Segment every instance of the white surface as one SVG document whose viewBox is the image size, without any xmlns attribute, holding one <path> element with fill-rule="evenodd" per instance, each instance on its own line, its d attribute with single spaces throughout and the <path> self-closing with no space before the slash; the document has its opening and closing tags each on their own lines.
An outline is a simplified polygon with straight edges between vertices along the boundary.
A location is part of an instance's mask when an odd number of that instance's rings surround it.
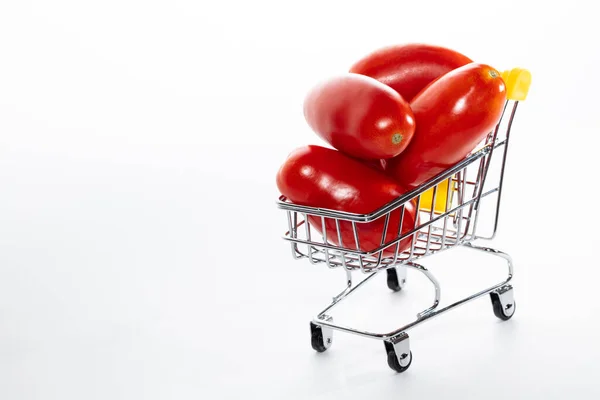
<svg viewBox="0 0 600 400">
<path fill-rule="evenodd" d="M 598 287 L 596 187 L 586 183 L 597 180 L 599 57 L 597 15 L 585 1 L 558 3 L 455 1 L 426 2 L 220 1 L 4 1 L 0 2 L 0 398 L 8 400 L 41 399 L 331 399 L 600 398 L 598 366 L 600 333 Z M 343 71 L 360 56 L 383 45 L 411 41 L 431 42 L 452 47 L 500 69 L 523 65 L 534 73 L 531 95 L 518 114 L 511 146 L 499 238 L 493 245 L 512 253 L 516 263 L 517 315 L 507 324 L 496 321 L 487 298 L 424 325 L 412 333 L 413 366 L 399 376 L 387 368 L 382 343 L 336 333 L 332 349 L 319 356 L 309 346 L 308 321 L 343 284 L 341 274 L 292 260 L 280 236 L 285 230 L 284 215 L 276 210 L 275 172 L 290 150 L 305 143 L 320 143 L 303 121 L 301 106 L 304 94 L 320 78 Z M 340 321 L 393 329 L 431 298 L 430 288 L 412 274 L 406 293 L 391 295 L 381 278 L 338 315 Z M 485 259 L 468 258 L 475 274 L 466 274 L 459 252 L 434 260 L 445 283 L 443 295 L 451 299 L 499 279 L 504 272 Z"/>
</svg>

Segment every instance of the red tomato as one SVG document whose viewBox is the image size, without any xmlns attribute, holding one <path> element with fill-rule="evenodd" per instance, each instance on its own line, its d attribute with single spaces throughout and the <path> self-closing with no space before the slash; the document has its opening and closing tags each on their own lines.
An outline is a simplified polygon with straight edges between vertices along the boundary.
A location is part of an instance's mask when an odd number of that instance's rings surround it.
<svg viewBox="0 0 600 400">
<path fill-rule="evenodd" d="M 362 214 L 370 213 L 403 194 L 407 191 L 391 178 L 372 168 L 335 150 L 317 146 L 304 146 L 292 152 L 277 174 L 277 185 L 281 193 L 296 204 Z M 368 223 L 356 223 L 361 251 L 371 251 L 380 246 L 383 233 L 384 217 Z M 351 222 L 339 221 L 343 247 L 356 249 L 356 245 Z M 415 202 L 411 202 L 405 205 L 402 234 L 414 228 L 417 215 Z M 397 237 L 400 220 L 400 209 L 391 214 L 384 242 L 389 242 Z M 326 217 L 326 228 L 328 241 L 339 246 L 335 220 Z M 322 233 L 322 223 L 320 217 L 308 217 L 312 226 Z M 410 246 L 411 238 L 401 240 L 400 251 L 406 250 Z M 394 255 L 395 244 L 384 251 L 385 256 Z"/>
<path fill-rule="evenodd" d="M 331 78 L 314 87 L 307 95 L 304 104 L 304 115 L 309 125 L 318 135 L 337 149 L 353 157 L 370 160 L 391 158 L 401 153 L 411 140 L 415 127 L 413 114 L 407 102 L 396 92 L 387 86 L 371 78 L 356 74 L 347 74 Z"/>
<path fill-rule="evenodd" d="M 350 72 L 357 73 L 372 77 L 389 86 L 401 94 L 406 101 L 410 102 L 423 88 L 436 79 L 452 70 L 472 62 L 469 58 L 455 51 L 442 47 L 425 44 L 406 44 L 382 48 L 364 57 L 350 68 Z"/>
<path fill-rule="evenodd" d="M 493 129 L 500 119 L 506 99 L 506 88 L 499 72 L 487 65 L 472 63 L 448 73 L 431 84 L 415 97 L 411 103 L 417 121 L 417 129 L 410 145 L 402 155 L 387 162 L 386 171 L 407 188 L 413 188 L 421 184 L 465 158 L 485 137 Z"/>
</svg>

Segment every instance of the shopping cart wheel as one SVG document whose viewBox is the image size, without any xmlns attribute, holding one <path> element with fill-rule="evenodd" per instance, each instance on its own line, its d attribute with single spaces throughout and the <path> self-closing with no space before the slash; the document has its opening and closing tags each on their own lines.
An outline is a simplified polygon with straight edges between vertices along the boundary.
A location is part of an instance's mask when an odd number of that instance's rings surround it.
<svg viewBox="0 0 600 400">
<path fill-rule="evenodd" d="M 406 281 L 406 267 L 399 267 L 397 268 L 390 268 L 386 270 L 387 274 L 387 284 L 388 288 L 395 292 L 400 291 L 403 287 Z M 400 269 L 400 273 L 398 272 L 398 268 Z"/>
<path fill-rule="evenodd" d="M 384 342 L 387 354 L 387 361 L 390 368 L 399 373 L 406 371 L 410 366 L 412 362 L 412 352 L 410 351 L 409 336 L 405 333 L 403 333 L 398 336 Z"/>
<path fill-rule="evenodd" d="M 408 358 L 408 363 L 404 366 L 401 365 L 395 352 L 391 351 L 392 352 L 388 352 L 387 357 L 388 364 L 390 368 L 399 373 L 406 371 L 410 366 L 412 361 L 412 354 L 411 350 L 407 356 Z"/>
<path fill-rule="evenodd" d="M 492 301 L 493 311 L 496 317 L 504 321 L 509 320 L 513 316 L 516 309 L 516 303 L 514 299 L 513 289 L 511 285 L 507 285 L 499 289 L 494 292 L 490 293 L 491 301 Z"/>
<path fill-rule="evenodd" d="M 318 352 L 323 352 L 327 350 L 331 346 L 332 342 L 332 331 L 330 328 L 317 325 L 312 322 L 310 323 L 311 337 L 311 345 L 314 350 Z"/>
</svg>

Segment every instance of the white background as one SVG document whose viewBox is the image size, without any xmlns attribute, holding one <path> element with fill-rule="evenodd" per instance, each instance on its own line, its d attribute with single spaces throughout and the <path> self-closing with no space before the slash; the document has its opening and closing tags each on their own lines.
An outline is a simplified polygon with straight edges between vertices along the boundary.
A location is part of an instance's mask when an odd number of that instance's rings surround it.
<svg viewBox="0 0 600 400">
<path fill-rule="evenodd" d="M 463 1 L 202 1 L 180 0 L 30 1 L 0 0 L 0 398 L 8 400 L 41 399 L 330 399 L 401 398 L 410 399 L 599 398 L 600 308 L 598 304 L 597 215 L 598 104 L 600 57 L 596 40 L 599 33 L 593 2 Z M 518 113 L 511 143 L 499 235 L 493 245 L 510 253 L 516 261 L 515 288 L 518 308 L 514 319 L 503 324 L 494 317 L 488 299 L 479 300 L 412 331 L 413 365 L 402 375 L 388 369 L 382 343 L 336 332 L 333 347 L 322 355 L 311 351 L 307 321 L 343 286 L 342 274 L 290 259 L 288 246 L 280 239 L 286 228 L 284 214 L 276 209 L 275 173 L 287 154 L 298 145 L 322 142 L 308 129 L 301 112 L 305 92 L 319 79 L 344 71 L 362 55 L 384 45 L 416 41 L 446 45 L 500 69 L 522 66 L 532 70 L 531 94 Z M 410 275 L 406 292 L 391 294 L 381 278 L 335 315 L 338 320 L 374 330 L 394 329 L 430 301 L 431 290 L 420 277 Z M 505 272 L 499 263 L 454 250 L 425 264 L 439 272 L 446 300 L 452 300 L 499 280 Z"/>
</svg>

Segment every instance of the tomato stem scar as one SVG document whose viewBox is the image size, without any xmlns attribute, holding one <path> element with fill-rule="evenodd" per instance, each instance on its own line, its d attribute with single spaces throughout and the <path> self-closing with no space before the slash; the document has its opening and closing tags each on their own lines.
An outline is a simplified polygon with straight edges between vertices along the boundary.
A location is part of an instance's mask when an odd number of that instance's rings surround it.
<svg viewBox="0 0 600 400">
<path fill-rule="evenodd" d="M 403 135 L 399 133 L 397 133 L 392 136 L 392 143 L 395 144 L 399 144 L 403 139 Z"/>
</svg>

